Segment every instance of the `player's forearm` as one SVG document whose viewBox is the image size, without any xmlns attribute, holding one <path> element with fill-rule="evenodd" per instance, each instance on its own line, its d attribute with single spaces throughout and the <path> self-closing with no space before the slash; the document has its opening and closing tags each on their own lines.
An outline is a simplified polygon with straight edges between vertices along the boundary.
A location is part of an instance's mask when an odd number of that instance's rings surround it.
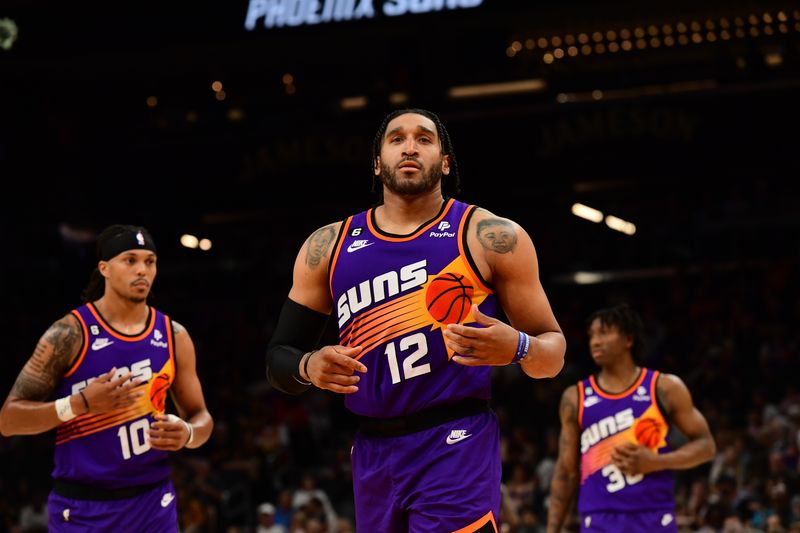
<svg viewBox="0 0 800 533">
<path fill-rule="evenodd" d="M 329 316 L 297 303 L 287 298 L 282 309 L 275 329 L 268 345 L 266 360 L 267 376 L 272 386 L 283 392 L 294 395 L 300 394 L 310 388 L 310 383 L 302 378 L 300 372 L 300 364 L 305 354 L 313 350 L 320 341 Z"/>
<path fill-rule="evenodd" d="M 570 510 L 573 498 L 577 490 L 578 484 L 578 476 L 577 472 L 571 472 L 558 461 L 551 482 L 547 521 L 547 533 L 556 533 L 560 532 L 563 524 Z"/>
<path fill-rule="evenodd" d="M 689 469 L 709 461 L 713 458 L 716 452 L 716 446 L 712 436 L 708 435 L 691 440 L 676 450 L 658 456 L 658 465 L 660 470 L 672 469 L 676 470 Z"/>
<path fill-rule="evenodd" d="M 62 423 L 57 414 L 55 402 L 43 402 L 9 398 L 0 412 L 0 432 L 3 436 L 24 435 L 31 435 L 43 433 L 54 428 Z M 75 394 L 69 397 L 69 405 L 76 416 L 85 412 L 85 407 L 79 394 Z"/>
<path fill-rule="evenodd" d="M 197 448 L 203 445 L 210 437 L 213 430 L 213 419 L 207 410 L 203 410 L 193 415 L 186 420 L 192 427 L 192 435 L 191 442 L 185 447 L 190 448 Z"/>
<path fill-rule="evenodd" d="M 566 350 L 566 340 L 562 333 L 558 332 L 548 332 L 535 336 L 530 336 L 530 345 L 528 355 L 522 360 L 521 364 L 524 372 L 529 376 L 535 378 L 548 378 L 556 376 L 561 370 L 564 364 L 564 357 Z"/>
</svg>

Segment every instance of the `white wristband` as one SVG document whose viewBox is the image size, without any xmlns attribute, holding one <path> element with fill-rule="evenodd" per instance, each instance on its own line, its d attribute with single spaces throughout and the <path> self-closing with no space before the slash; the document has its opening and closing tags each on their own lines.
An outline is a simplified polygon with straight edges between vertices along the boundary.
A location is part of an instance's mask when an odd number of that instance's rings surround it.
<svg viewBox="0 0 800 533">
<path fill-rule="evenodd" d="M 189 433 L 189 436 L 187 440 L 184 444 L 184 448 L 193 442 L 193 426 L 188 422 L 173 414 L 167 414 L 167 419 L 171 422 L 175 422 L 179 421 L 183 423 L 186 427 Z"/>
<path fill-rule="evenodd" d="M 77 416 L 72 409 L 70 395 L 62 398 L 55 400 L 55 407 L 56 413 L 59 419 L 63 422 L 69 421 Z"/>
<path fill-rule="evenodd" d="M 181 420 L 186 426 L 189 432 L 189 436 L 188 439 L 184 445 L 185 448 L 193 442 L 193 425 L 186 421 L 181 419 Z"/>
</svg>

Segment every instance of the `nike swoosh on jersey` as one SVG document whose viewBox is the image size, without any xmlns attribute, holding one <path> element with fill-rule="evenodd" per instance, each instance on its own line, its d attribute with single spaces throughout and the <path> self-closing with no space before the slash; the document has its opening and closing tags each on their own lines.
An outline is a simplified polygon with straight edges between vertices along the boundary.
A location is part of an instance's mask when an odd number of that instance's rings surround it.
<svg viewBox="0 0 800 533">
<path fill-rule="evenodd" d="M 162 498 L 161 502 L 161 506 L 163 507 L 167 507 L 174 499 L 175 498 L 174 494 L 170 493 L 165 493 Z"/>
<path fill-rule="evenodd" d="M 448 436 L 446 439 L 446 444 L 451 445 L 464 440 L 470 437 L 472 435 L 470 434 L 466 434 L 468 435 L 464 435 L 456 437 Z"/>
<path fill-rule="evenodd" d="M 96 339 L 91 346 L 91 347 L 93 351 L 97 351 L 109 346 L 115 342 L 111 341 L 105 338 L 102 339 Z"/>
<path fill-rule="evenodd" d="M 354 243 L 348 246 L 347 251 L 348 252 L 353 252 L 366 247 L 370 246 L 375 243 L 373 242 L 368 242 L 364 243 Z"/>
</svg>

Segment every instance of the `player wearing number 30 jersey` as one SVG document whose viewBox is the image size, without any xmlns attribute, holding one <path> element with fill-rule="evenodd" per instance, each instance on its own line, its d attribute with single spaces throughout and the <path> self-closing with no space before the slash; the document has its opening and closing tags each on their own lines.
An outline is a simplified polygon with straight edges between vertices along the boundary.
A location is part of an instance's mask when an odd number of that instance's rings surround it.
<svg viewBox="0 0 800 533">
<path fill-rule="evenodd" d="M 54 323 L 41 338 L 34 353 L 20 373 L 0 413 L 0 431 L 4 435 L 41 433 L 54 428 L 56 441 L 52 491 L 48 498 L 49 532 L 178 532 L 176 493 L 170 480 L 169 451 L 198 447 L 208 439 L 214 422 L 207 410 L 196 371 L 194 346 L 187 330 L 147 304 L 156 273 L 156 247 L 146 228 L 114 224 L 100 233 L 97 243 L 98 265 L 83 296 L 85 304 Z M 180 416 L 165 414 L 168 389 Z"/>
<path fill-rule="evenodd" d="M 443 195 L 445 177 L 457 184 L 457 165 L 450 138 L 438 117 L 427 110 L 414 109 L 391 112 L 378 129 L 373 148 L 374 179 L 380 180 L 382 201 L 375 207 L 315 231 L 300 250 L 295 264 L 293 284 L 268 349 L 268 374 L 273 385 L 288 393 L 300 393 L 312 385 L 345 395 L 345 404 L 361 421 L 351 454 L 357 531 L 404 532 L 493 532 L 499 529 L 501 474 L 498 421 L 490 407 L 492 366 L 519 363 L 526 374 L 533 378 L 552 377 L 561 370 L 566 344 L 538 277 L 538 261 L 530 237 L 517 223 Z M 339 344 L 320 347 L 316 346 L 328 315 L 338 324 Z M 501 307 L 511 324 L 494 317 Z"/>
<path fill-rule="evenodd" d="M 626 304 L 595 312 L 589 319 L 589 342 L 592 356 L 601 369 L 599 373 L 582 380 L 563 393 L 560 411 L 562 425 L 557 463 L 552 481 L 548 517 L 548 533 L 561 532 L 574 491 L 578 491 L 578 510 L 581 532 L 677 532 L 672 470 L 690 468 L 712 459 L 716 447 L 704 417 L 694 406 L 688 389 L 677 377 L 640 366 L 644 353 L 643 325 L 639 316 Z M 669 429 L 673 424 L 688 437 L 689 442 L 673 451 L 669 443 Z"/>
</svg>

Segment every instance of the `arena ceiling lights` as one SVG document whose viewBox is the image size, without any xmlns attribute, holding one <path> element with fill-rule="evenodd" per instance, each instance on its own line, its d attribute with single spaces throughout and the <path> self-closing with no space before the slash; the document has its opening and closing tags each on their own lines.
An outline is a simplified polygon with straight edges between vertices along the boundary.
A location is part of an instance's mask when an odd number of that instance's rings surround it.
<svg viewBox="0 0 800 533">
<path fill-rule="evenodd" d="M 533 79 L 470 85 L 459 86 L 453 87 L 448 90 L 448 96 L 453 99 L 462 99 L 479 97 L 509 95 L 514 94 L 538 92 L 543 91 L 547 86 L 544 79 Z"/>
</svg>

